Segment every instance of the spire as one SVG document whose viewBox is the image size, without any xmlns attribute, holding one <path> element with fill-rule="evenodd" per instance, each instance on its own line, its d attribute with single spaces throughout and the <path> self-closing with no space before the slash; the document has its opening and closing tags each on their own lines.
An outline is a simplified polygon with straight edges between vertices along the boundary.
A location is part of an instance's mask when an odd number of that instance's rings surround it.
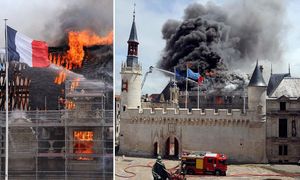
<svg viewBox="0 0 300 180">
<path fill-rule="evenodd" d="M 131 67 L 138 64 L 138 46 L 139 42 L 138 41 L 136 28 L 135 21 L 135 8 L 136 4 L 134 2 L 133 19 L 133 20 L 131 29 L 129 38 L 127 42 L 128 44 L 127 64 L 127 66 L 129 66 Z"/>
<path fill-rule="evenodd" d="M 133 21 L 130 33 L 130 36 L 128 41 L 131 41 L 138 42 L 137 34 L 135 22 L 135 8 L 136 4 L 134 3 L 133 17 Z"/>
<path fill-rule="evenodd" d="M 272 62 L 271 65 L 271 76 L 273 74 L 272 67 Z"/>
<path fill-rule="evenodd" d="M 248 86 L 258 86 L 263 87 L 267 86 L 263 78 L 262 71 L 263 67 L 262 69 L 262 66 L 258 66 L 258 59 L 256 65 L 256 66 L 251 78 L 249 83 Z"/>
<path fill-rule="evenodd" d="M 290 64 L 288 64 L 288 74 L 290 75 L 291 74 L 290 71 Z"/>
<path fill-rule="evenodd" d="M 133 21 L 135 21 L 135 9 L 136 3 L 134 3 L 133 18 Z"/>
</svg>

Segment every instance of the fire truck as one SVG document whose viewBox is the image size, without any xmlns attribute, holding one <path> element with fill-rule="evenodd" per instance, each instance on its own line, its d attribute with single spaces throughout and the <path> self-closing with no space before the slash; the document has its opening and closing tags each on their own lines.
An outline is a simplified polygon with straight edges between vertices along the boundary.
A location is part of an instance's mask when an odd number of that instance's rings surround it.
<svg viewBox="0 0 300 180">
<path fill-rule="evenodd" d="M 218 176 L 221 175 L 226 176 L 227 166 L 226 162 L 227 160 L 226 156 L 223 154 L 214 153 L 208 152 L 194 152 L 192 153 L 183 153 L 181 157 L 181 167 L 183 171 L 187 174 L 214 174 Z"/>
</svg>

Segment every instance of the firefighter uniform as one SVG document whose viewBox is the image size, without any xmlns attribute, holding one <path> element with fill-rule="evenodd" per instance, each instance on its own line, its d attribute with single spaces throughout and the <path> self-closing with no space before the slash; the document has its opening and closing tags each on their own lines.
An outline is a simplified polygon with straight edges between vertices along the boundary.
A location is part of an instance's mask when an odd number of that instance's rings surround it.
<svg viewBox="0 0 300 180">
<path fill-rule="evenodd" d="M 164 165 L 160 156 L 158 156 L 156 162 L 153 166 L 152 169 L 152 173 L 154 180 L 166 180 L 169 176 L 169 175 L 165 167 L 165 165 Z"/>
</svg>

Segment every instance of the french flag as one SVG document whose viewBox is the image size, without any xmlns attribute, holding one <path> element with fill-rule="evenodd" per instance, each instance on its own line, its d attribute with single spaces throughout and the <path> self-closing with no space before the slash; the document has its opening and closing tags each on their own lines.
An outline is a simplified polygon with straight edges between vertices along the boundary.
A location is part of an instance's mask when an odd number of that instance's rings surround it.
<svg viewBox="0 0 300 180">
<path fill-rule="evenodd" d="M 47 67 L 51 64 L 48 58 L 48 46 L 46 42 L 33 40 L 30 38 L 18 32 L 12 28 L 8 26 L 7 27 L 7 31 L 8 51 L 8 55 L 9 61 L 17 61 L 28 64 L 31 67 Z"/>
</svg>

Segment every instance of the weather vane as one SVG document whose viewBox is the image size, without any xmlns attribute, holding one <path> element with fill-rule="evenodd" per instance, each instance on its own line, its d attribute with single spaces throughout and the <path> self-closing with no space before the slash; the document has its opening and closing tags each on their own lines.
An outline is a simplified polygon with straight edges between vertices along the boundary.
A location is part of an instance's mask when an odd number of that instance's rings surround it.
<svg viewBox="0 0 300 180">
<path fill-rule="evenodd" d="M 133 17 L 135 21 L 135 11 L 136 3 L 134 1 L 134 4 Z"/>
</svg>

